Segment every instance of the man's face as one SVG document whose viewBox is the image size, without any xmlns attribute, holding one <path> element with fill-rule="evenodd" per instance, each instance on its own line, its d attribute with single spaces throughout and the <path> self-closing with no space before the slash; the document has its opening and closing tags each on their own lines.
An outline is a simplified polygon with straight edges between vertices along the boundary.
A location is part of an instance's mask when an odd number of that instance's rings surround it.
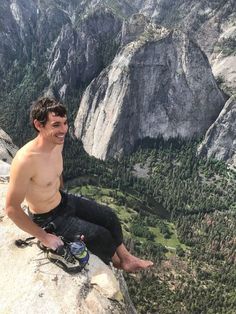
<svg viewBox="0 0 236 314">
<path fill-rule="evenodd" d="M 40 134 L 46 139 L 55 144 L 59 144 L 59 145 L 64 143 L 65 136 L 68 130 L 68 127 L 67 116 L 62 117 L 58 116 L 56 116 L 54 112 L 49 112 L 48 114 L 48 118 L 46 124 L 40 128 Z"/>
</svg>

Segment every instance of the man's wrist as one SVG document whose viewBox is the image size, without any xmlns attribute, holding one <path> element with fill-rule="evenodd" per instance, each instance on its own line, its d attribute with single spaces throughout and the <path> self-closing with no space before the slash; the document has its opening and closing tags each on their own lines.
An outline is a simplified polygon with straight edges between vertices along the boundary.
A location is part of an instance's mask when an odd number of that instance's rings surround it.
<svg viewBox="0 0 236 314">
<path fill-rule="evenodd" d="M 41 242 L 45 241 L 48 235 L 48 233 L 42 228 L 40 228 L 39 232 L 36 236 L 37 239 Z"/>
</svg>

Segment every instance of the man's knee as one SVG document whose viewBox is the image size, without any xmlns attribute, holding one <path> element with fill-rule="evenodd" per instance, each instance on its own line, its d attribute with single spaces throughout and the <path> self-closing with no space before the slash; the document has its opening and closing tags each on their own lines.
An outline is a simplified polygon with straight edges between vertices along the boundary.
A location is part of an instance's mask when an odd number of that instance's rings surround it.
<svg viewBox="0 0 236 314">
<path fill-rule="evenodd" d="M 101 243 L 101 245 L 105 246 L 109 246 L 113 245 L 114 241 L 114 240 L 109 230 L 103 227 L 100 227 L 96 237 L 97 241 Z"/>
<path fill-rule="evenodd" d="M 111 208 L 107 206 L 103 206 L 106 212 L 107 216 L 108 218 L 109 216 L 109 221 L 112 222 L 120 224 L 120 221 L 117 215 L 112 208 Z"/>
<path fill-rule="evenodd" d="M 110 260 L 111 258 L 114 254 L 116 250 L 116 245 L 114 240 L 110 232 L 106 228 L 100 227 L 94 235 L 94 237 L 90 239 L 88 239 L 87 245 L 91 252 L 98 256 L 103 260 L 105 258 Z"/>
</svg>

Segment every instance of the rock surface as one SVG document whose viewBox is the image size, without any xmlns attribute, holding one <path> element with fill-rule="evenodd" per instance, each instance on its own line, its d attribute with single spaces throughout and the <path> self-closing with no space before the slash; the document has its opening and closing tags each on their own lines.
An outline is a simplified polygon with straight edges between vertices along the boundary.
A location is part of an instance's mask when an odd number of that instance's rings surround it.
<svg viewBox="0 0 236 314">
<path fill-rule="evenodd" d="M 235 166 L 236 166 L 236 94 L 228 100 L 216 121 L 213 123 L 207 132 L 203 141 L 199 147 L 198 150 L 199 155 L 204 156 L 215 158 L 219 160 L 223 160 Z"/>
<path fill-rule="evenodd" d="M 110 62 L 118 49 L 119 41 L 119 34 L 122 24 L 122 18 L 110 7 L 101 1 L 82 1 L 76 2 L 72 0 L 68 1 L 41 1 L 11 0 L 0 4 L 0 82 L 1 86 L 0 97 L 0 126 L 10 134 L 15 143 L 20 146 L 27 140 L 32 137 L 32 132 L 28 126 L 29 107 L 32 101 L 45 94 L 50 94 L 59 98 L 69 104 L 70 113 L 74 110 L 73 104 L 78 102 L 77 98 L 90 81 L 102 71 Z M 13 124 L 20 132 L 13 132 Z"/>
<path fill-rule="evenodd" d="M 25 239 L 28 235 L 16 227 L 5 215 L 3 210 L 5 195 L 7 188 L 7 184 L 0 183 L 0 278 L 0 287 L 1 291 L 0 298 L 0 313 L 15 314 L 47 313 L 54 314 L 62 314 L 66 313 L 75 314 L 117 314 L 122 313 L 131 314 L 136 312 L 125 289 L 121 287 L 112 270 L 98 258 L 91 254 L 89 265 L 80 273 L 76 275 L 71 275 L 66 273 L 61 269 L 52 263 L 48 261 L 43 252 L 38 248 L 36 244 L 23 248 L 17 248 L 13 242 L 19 238 Z M 118 273 L 117 278 L 123 275 Z"/>
<path fill-rule="evenodd" d="M 117 58 L 110 64 L 119 50 L 120 64 L 127 58 L 127 67 L 122 72 L 122 80 L 127 87 L 122 88 L 123 97 L 119 92 L 113 93 L 110 84 L 106 96 L 116 104 L 123 98 L 124 102 L 133 107 L 120 126 L 116 123 L 115 128 L 125 128 L 130 115 L 132 120 L 137 118 L 136 110 L 145 105 L 151 117 L 153 110 L 153 98 L 170 99 L 169 90 L 178 101 L 179 95 L 168 87 L 169 82 L 175 81 L 174 88 L 180 92 L 190 81 L 196 82 L 196 75 L 192 74 L 196 65 L 196 55 L 202 55 L 198 47 L 194 53 L 193 37 L 207 55 L 218 83 L 229 96 L 235 91 L 236 85 L 235 51 L 236 47 L 235 28 L 235 10 L 236 2 L 232 0 L 159 0 L 135 0 L 131 2 L 124 0 L 93 0 L 89 1 L 59 0 L 38 1 L 28 0 L 10 0 L 0 2 L 0 81 L 1 85 L 0 98 L 0 126 L 9 133 L 15 143 L 20 146 L 32 137 L 32 132 L 28 125 L 28 119 L 30 102 L 45 94 L 55 95 L 67 104 L 72 119 L 83 92 L 91 81 L 101 74 L 94 82 L 101 81 L 101 77 L 106 77 L 105 72 L 100 72 L 108 65 L 114 69 Z M 128 139 L 123 148 L 124 140 L 119 139 L 115 148 L 112 143 L 117 139 L 117 135 L 112 132 L 113 139 L 107 144 L 101 143 L 109 153 L 98 153 L 101 159 L 131 150 L 135 139 L 145 136 L 156 136 L 156 129 L 148 131 L 139 128 L 142 123 L 137 120 L 138 128 L 133 125 L 128 128 Z M 160 26 L 158 37 L 153 26 L 147 27 L 147 18 L 170 29 L 184 30 L 188 35 L 186 40 L 173 40 L 174 49 L 165 44 L 165 49 L 171 49 L 163 52 L 161 47 L 167 39 L 160 40 Z M 179 124 L 178 116 L 175 122 L 168 118 L 174 107 L 167 101 L 168 105 L 155 122 L 161 127 L 161 133 L 167 130 L 166 137 L 178 135 L 184 133 Z M 152 80 L 149 88 L 146 89 L 148 74 L 153 75 L 159 71 L 155 78 L 159 81 L 164 77 L 161 83 L 164 87 L 153 93 Z M 201 102 L 199 118 L 193 113 L 192 120 L 197 122 L 207 111 L 212 95 L 207 100 L 197 92 L 201 101 L 206 100 L 204 110 Z M 183 120 L 185 117 L 187 100 L 176 107 L 180 115 L 183 109 Z M 146 53 L 152 49 L 157 51 L 157 56 L 153 56 L 148 62 Z M 186 130 L 186 124 L 190 123 L 190 137 L 194 128 L 191 121 L 187 120 L 182 128 Z M 134 13 L 137 21 L 127 22 L 126 18 Z M 209 81 L 213 81 L 208 64 L 206 72 Z M 153 129 L 155 114 L 146 127 Z M 177 48 L 177 41 L 184 43 L 185 49 Z M 213 121 L 212 108 L 206 120 Z M 143 44 L 136 44 L 138 36 L 142 37 Z M 150 91 L 150 107 L 146 100 L 147 96 Z M 193 47 L 185 50 L 187 41 Z M 172 38 L 177 38 L 178 31 L 174 31 Z M 93 88 L 100 88 L 98 83 L 93 83 Z M 219 106 L 216 106 L 215 118 L 219 112 Z M 106 84 L 104 81 L 102 91 L 105 93 Z M 177 120 L 177 133 L 173 126 Z M 113 97 L 119 94 L 118 99 L 114 101 Z M 196 107 L 199 100 L 197 96 L 195 100 Z M 145 96 L 141 94 L 144 86 Z M 196 90 L 200 91 L 197 81 Z M 189 89 L 192 94 L 192 83 Z M 101 139 L 99 135 L 94 141 Z M 150 118 L 145 112 L 144 117 Z M 145 74 L 145 79 L 139 77 Z M 130 103 L 130 97 L 135 98 Z M 122 58 L 122 51 L 126 54 Z M 193 99 L 197 93 L 193 92 Z M 98 97 L 103 98 L 101 92 Z M 179 55 L 183 54 L 182 61 Z M 207 86 L 206 93 L 210 91 Z M 176 71 L 180 71 L 176 76 Z"/>
<path fill-rule="evenodd" d="M 169 28 L 173 27 L 177 27 L 189 33 L 190 37 L 195 38 L 200 46 L 207 55 L 213 68 L 213 74 L 223 80 L 222 88 L 230 94 L 236 92 L 236 64 L 235 60 L 236 44 L 235 22 L 236 18 L 235 12 L 236 8 L 236 2 L 232 0 L 201 0 L 197 1 L 191 0 L 150 0 L 141 2 L 137 0 L 136 3 L 139 11 L 152 18 L 157 23 L 165 26 Z"/>
<path fill-rule="evenodd" d="M 65 99 L 67 89 L 76 88 L 79 83 L 85 84 L 85 83 L 90 81 L 102 70 L 109 60 L 110 56 L 109 51 L 112 55 L 112 50 L 118 33 L 121 27 L 121 20 L 115 17 L 111 11 L 107 8 L 99 9 L 99 8 L 93 12 L 92 12 L 85 17 L 76 28 L 72 20 L 62 26 L 60 33 L 51 51 L 48 62 L 48 76 L 51 82 L 50 87 L 54 89 L 59 94 L 62 99 Z"/>
<path fill-rule="evenodd" d="M 8 181 L 10 169 L 10 164 L 7 163 L 1 160 L 0 161 L 0 181 Z"/>
<path fill-rule="evenodd" d="M 16 153 L 18 149 L 13 143 L 9 135 L 1 129 L 0 130 L 0 160 L 4 162 L 11 163 L 12 158 L 13 158 Z M 5 167 L 4 166 L 3 162 L 2 164 L 1 162 L 1 168 Z M 1 172 L 0 174 L 1 176 Z M 6 165 L 5 166 L 6 168 Z"/>
<path fill-rule="evenodd" d="M 161 135 L 165 138 L 181 137 L 185 138 L 203 135 L 217 117 L 225 102 L 225 97 L 218 88 L 211 71 L 207 58 L 194 41 L 190 40 L 185 33 L 178 31 L 170 32 L 162 28 L 156 28 L 151 24 L 145 21 L 141 23 L 138 15 L 138 27 L 135 39 L 136 15 L 130 19 L 130 24 L 122 28 L 126 44 L 110 65 L 91 83 L 84 93 L 75 122 L 75 136 L 83 141 L 85 150 L 90 154 L 98 158 L 117 157 L 131 150 L 138 139 L 149 137 L 157 137 Z"/>
</svg>

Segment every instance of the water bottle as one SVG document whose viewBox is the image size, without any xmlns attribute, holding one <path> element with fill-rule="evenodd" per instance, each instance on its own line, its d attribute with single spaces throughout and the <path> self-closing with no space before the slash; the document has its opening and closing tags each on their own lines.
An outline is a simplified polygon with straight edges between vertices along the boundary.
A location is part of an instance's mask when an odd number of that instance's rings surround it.
<svg viewBox="0 0 236 314">
<path fill-rule="evenodd" d="M 88 262 L 89 258 L 89 253 L 85 244 L 83 241 L 78 241 L 74 242 L 71 242 L 70 245 L 70 250 L 71 252 L 74 256 L 80 263 L 80 264 L 83 268 Z"/>
</svg>

